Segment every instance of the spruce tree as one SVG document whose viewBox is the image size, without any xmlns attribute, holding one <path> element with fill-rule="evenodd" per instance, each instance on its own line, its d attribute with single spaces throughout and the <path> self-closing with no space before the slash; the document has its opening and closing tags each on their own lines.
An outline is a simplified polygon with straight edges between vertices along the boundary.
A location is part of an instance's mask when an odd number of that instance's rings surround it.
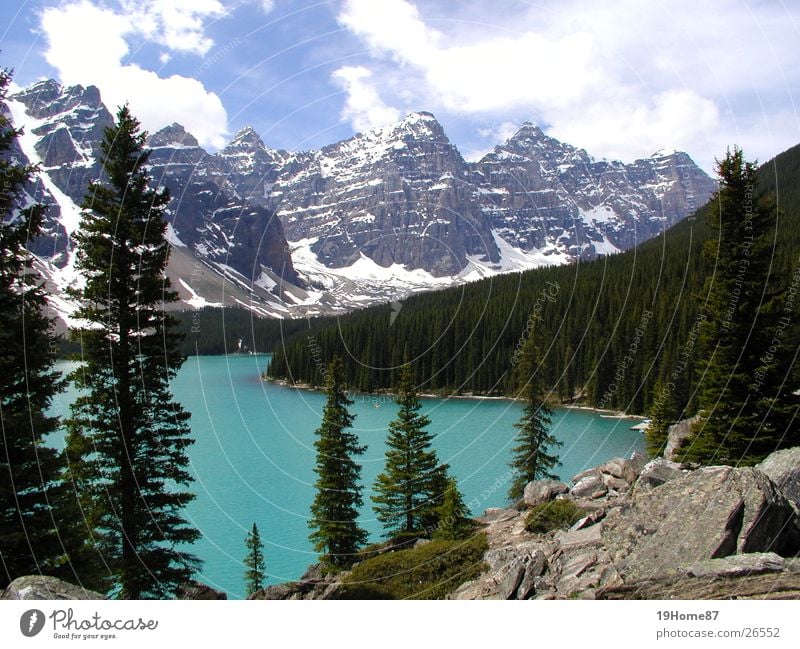
<svg viewBox="0 0 800 649">
<path fill-rule="evenodd" d="M 360 481 L 361 466 L 353 459 L 365 453 L 366 447 L 359 445 L 357 436 L 348 430 L 352 425 L 354 418 L 347 408 L 354 402 L 347 397 L 341 360 L 336 356 L 328 365 L 325 377 L 327 398 L 314 446 L 316 450 L 316 494 L 312 504 L 309 525 L 313 530 L 310 537 L 316 551 L 320 553 L 320 561 L 331 569 L 347 568 L 354 562 L 357 550 L 366 542 L 367 534 L 357 523 L 359 508 L 363 503 Z"/>
<path fill-rule="evenodd" d="M 63 456 L 45 443 L 45 437 L 59 428 L 57 418 L 45 415 L 53 397 L 63 389 L 64 382 L 53 368 L 55 346 L 41 280 L 31 267 L 32 258 L 25 249 L 26 244 L 40 234 L 44 210 L 40 204 L 21 209 L 24 187 L 35 171 L 35 167 L 22 165 L 11 156 L 12 148 L 21 131 L 12 127 L 6 116 L 0 114 L 0 425 L 0 590 L 17 577 L 28 574 L 52 574 L 77 582 L 70 563 L 68 529 L 71 525 L 62 507 L 68 495 L 61 483 Z M 0 70 L 0 103 L 4 101 L 11 77 L 7 70 Z"/>
<path fill-rule="evenodd" d="M 647 452 L 650 457 L 657 457 L 662 454 L 667 443 L 669 427 L 675 423 L 679 414 L 672 388 L 660 380 L 654 389 L 655 399 L 649 414 L 651 421 L 645 433 L 646 447 Z"/>
<path fill-rule="evenodd" d="M 402 368 L 397 393 L 396 402 L 399 407 L 397 418 L 389 423 L 385 470 L 377 477 L 374 487 L 376 494 L 372 498 L 377 518 L 383 523 L 387 536 L 421 534 L 441 501 L 443 487 L 441 477 L 446 474 L 446 466 L 440 466 L 436 453 L 432 448 L 432 436 L 424 429 L 431 424 L 429 417 L 419 413 L 421 406 L 413 381 L 410 364 L 406 363 Z"/>
<path fill-rule="evenodd" d="M 72 406 L 67 442 L 71 478 L 81 492 L 84 512 L 93 528 L 97 544 L 116 579 L 114 593 L 122 598 L 170 597 L 191 575 L 198 561 L 184 549 L 200 535 L 185 519 L 181 510 L 195 497 L 185 489 L 191 480 L 186 449 L 191 443 L 188 414 L 172 397 L 169 384 L 185 359 L 178 352 L 179 335 L 174 332 L 175 320 L 164 308 L 178 299 L 164 274 L 169 252 L 164 211 L 169 199 L 167 191 L 148 188 L 146 136 L 125 105 L 117 111 L 117 124 L 106 129 L 101 147 L 107 182 L 93 181 L 87 192 L 80 229 L 76 234 L 76 266 L 86 282 L 72 294 L 80 306 L 75 315 L 87 325 L 71 333 L 82 345 L 81 363 L 70 377 L 82 392 Z"/>
<path fill-rule="evenodd" d="M 796 308 L 775 285 L 775 277 L 770 277 L 776 222 L 776 208 L 773 199 L 759 192 L 755 164 L 745 161 L 742 150 L 734 147 L 717 166 L 720 186 L 709 213 L 710 225 L 716 235 L 705 245 L 704 258 L 714 270 L 706 280 L 704 313 L 706 317 L 700 328 L 701 382 L 698 401 L 700 418 L 679 454 L 683 461 L 704 464 L 753 465 L 773 451 L 799 444 L 796 386 L 792 380 L 790 330 Z"/>
<path fill-rule="evenodd" d="M 464 502 L 463 497 L 454 478 L 448 478 L 442 502 L 437 510 L 439 522 L 432 536 L 436 540 L 459 540 L 467 537 L 473 532 L 473 525 L 469 518 L 469 511 Z"/>
<path fill-rule="evenodd" d="M 532 481 L 558 477 L 551 471 L 560 464 L 558 456 L 552 453 L 551 449 L 563 445 L 550 432 L 552 411 L 547 401 L 547 389 L 544 382 L 542 362 L 532 333 L 524 343 L 517 367 L 517 398 L 521 398 L 525 403 L 521 420 L 514 425 L 518 430 L 512 460 L 509 465 L 513 472 L 513 478 L 508 493 L 509 500 L 518 501 L 523 495 L 525 486 Z"/>
<path fill-rule="evenodd" d="M 262 589 L 266 575 L 265 570 L 264 547 L 259 531 L 254 521 L 252 528 L 245 539 L 245 544 L 248 552 L 244 562 L 246 569 L 245 574 L 246 594 L 249 596 Z"/>
</svg>

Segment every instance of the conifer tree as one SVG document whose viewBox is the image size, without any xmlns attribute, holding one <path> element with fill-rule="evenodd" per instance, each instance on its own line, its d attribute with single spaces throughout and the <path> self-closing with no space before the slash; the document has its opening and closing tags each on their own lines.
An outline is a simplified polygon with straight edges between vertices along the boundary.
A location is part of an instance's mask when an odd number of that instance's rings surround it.
<svg viewBox="0 0 800 649">
<path fill-rule="evenodd" d="M 411 535 L 423 531 L 432 514 L 440 504 L 442 496 L 442 477 L 446 474 L 447 466 L 440 466 L 436 453 L 432 448 L 432 436 L 425 429 L 431 423 L 429 418 L 419 412 L 421 405 L 413 382 L 410 364 L 406 362 L 401 370 L 400 381 L 397 390 L 396 402 L 399 407 L 397 417 L 389 425 L 385 470 L 377 477 L 374 487 L 376 494 L 372 498 L 377 518 L 383 523 L 387 536 L 402 534 Z"/>
<path fill-rule="evenodd" d="M 264 546 L 255 521 L 245 540 L 245 544 L 248 552 L 244 562 L 246 569 L 245 573 L 246 593 L 249 596 L 262 589 L 266 575 L 265 569 Z"/>
<path fill-rule="evenodd" d="M 776 225 L 776 208 L 773 199 L 759 192 L 755 164 L 745 161 L 742 150 L 734 147 L 717 166 L 720 184 L 710 215 L 710 224 L 717 235 L 706 244 L 704 252 L 707 262 L 715 269 L 705 282 L 705 319 L 700 327 L 701 381 L 698 402 L 701 416 L 678 456 L 684 461 L 705 464 L 753 465 L 773 451 L 800 443 L 798 432 L 796 386 L 792 380 L 789 328 L 796 309 L 775 286 L 775 278 L 770 278 L 773 239 Z"/>
<path fill-rule="evenodd" d="M 330 568 L 337 569 L 349 567 L 355 559 L 356 552 L 366 541 L 368 533 L 358 525 L 358 511 L 363 502 L 360 481 L 361 466 L 353 459 L 365 453 L 366 447 L 359 445 L 357 436 L 348 430 L 352 425 L 354 418 L 347 408 L 353 403 L 346 393 L 341 360 L 335 357 L 329 364 L 325 375 L 327 400 L 323 410 L 322 423 L 316 432 L 317 438 L 314 444 L 316 451 L 316 494 L 312 504 L 309 525 L 313 530 L 310 537 L 316 551 L 320 553 L 320 560 Z"/>
<path fill-rule="evenodd" d="M 56 450 L 45 445 L 44 438 L 58 428 L 58 420 L 45 414 L 54 396 L 63 389 L 64 382 L 53 368 L 55 358 L 51 324 L 46 314 L 46 301 L 40 278 L 31 268 L 31 257 L 25 249 L 26 243 L 40 235 L 44 209 L 40 204 L 19 209 L 25 184 L 30 180 L 36 168 L 20 164 L 8 155 L 21 131 L 12 127 L 5 115 L 0 112 L 0 426 L 0 590 L 19 575 L 46 573 L 77 581 L 71 571 L 67 531 L 70 524 L 61 507 L 68 495 L 61 483 L 63 457 Z M 11 76 L 7 70 L 0 70 L 0 104 L 4 101 Z"/>
<path fill-rule="evenodd" d="M 523 496 L 525 486 L 532 481 L 557 477 L 552 470 L 560 464 L 558 456 L 552 453 L 551 448 L 562 446 L 560 442 L 550 432 L 552 411 L 547 401 L 547 389 L 544 382 L 542 362 L 532 333 L 525 342 L 521 352 L 517 368 L 517 397 L 523 399 L 525 403 L 521 420 L 514 425 L 518 430 L 512 460 L 509 465 L 514 475 L 508 494 L 509 500 L 516 501 Z"/>
<path fill-rule="evenodd" d="M 659 381 L 655 388 L 655 399 L 649 415 L 651 421 L 645 433 L 647 454 L 651 457 L 657 457 L 663 453 L 668 437 L 669 427 L 675 423 L 679 413 L 675 401 L 675 397 L 671 388 Z"/>
<path fill-rule="evenodd" d="M 175 321 L 164 308 L 178 299 L 164 274 L 169 252 L 164 211 L 169 199 L 168 192 L 148 189 L 146 133 L 140 131 L 139 123 L 125 106 L 118 110 L 116 125 L 107 128 L 101 146 L 106 182 L 92 182 L 83 204 L 84 212 L 76 238 L 76 266 L 86 280 L 84 286 L 72 293 L 81 306 L 75 315 L 87 323 L 85 328 L 71 332 L 82 344 L 82 362 L 70 377 L 82 393 L 73 404 L 68 426 L 67 448 L 71 478 L 82 493 L 84 511 L 93 528 L 98 547 L 116 578 L 115 594 L 123 598 L 168 597 L 190 577 L 198 561 L 184 549 L 200 535 L 185 519 L 181 510 L 195 497 L 185 489 L 191 480 L 186 449 L 192 442 L 188 422 L 190 416 L 172 397 L 169 384 L 185 359 L 178 352 L 179 336 L 174 332 Z"/>
<path fill-rule="evenodd" d="M 459 540 L 467 537 L 472 533 L 473 527 L 469 518 L 469 511 L 464 502 L 463 497 L 454 478 L 448 478 L 447 487 L 444 493 L 442 502 L 437 510 L 439 521 L 432 537 L 437 540 Z"/>
</svg>

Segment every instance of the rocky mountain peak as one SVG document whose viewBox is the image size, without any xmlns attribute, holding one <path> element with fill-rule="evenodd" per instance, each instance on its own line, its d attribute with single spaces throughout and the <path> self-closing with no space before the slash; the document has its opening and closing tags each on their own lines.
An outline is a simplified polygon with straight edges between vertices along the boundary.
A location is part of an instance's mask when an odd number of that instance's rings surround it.
<svg viewBox="0 0 800 649">
<path fill-rule="evenodd" d="M 36 119 L 46 119 L 72 111 L 80 111 L 84 112 L 98 111 L 107 112 L 101 100 L 99 89 L 94 86 L 85 87 L 78 85 L 63 87 L 53 79 L 38 82 L 27 88 L 11 96 L 10 99 L 19 101 L 25 105 L 29 114 Z"/>
<path fill-rule="evenodd" d="M 551 158 L 555 156 L 567 160 L 571 158 L 578 158 L 587 161 L 591 158 L 585 151 L 564 143 L 548 135 L 538 126 L 531 122 L 524 122 L 516 133 L 502 145 L 495 148 L 495 154 L 505 151 L 525 155 L 545 156 Z"/>
<path fill-rule="evenodd" d="M 177 123 L 172 124 L 163 128 L 152 135 L 148 139 L 148 146 L 153 147 L 173 146 L 184 147 L 198 147 L 199 143 L 193 135 L 187 132 L 183 126 Z"/>
<path fill-rule="evenodd" d="M 237 132 L 227 146 L 223 150 L 223 152 L 232 152 L 244 149 L 252 150 L 253 149 L 267 149 L 262 139 L 252 126 L 246 126 Z"/>
<path fill-rule="evenodd" d="M 425 111 L 417 111 L 408 114 L 394 126 L 396 129 L 401 128 L 410 130 L 416 133 L 425 133 L 444 134 L 443 128 L 436 118 L 432 113 Z"/>
</svg>

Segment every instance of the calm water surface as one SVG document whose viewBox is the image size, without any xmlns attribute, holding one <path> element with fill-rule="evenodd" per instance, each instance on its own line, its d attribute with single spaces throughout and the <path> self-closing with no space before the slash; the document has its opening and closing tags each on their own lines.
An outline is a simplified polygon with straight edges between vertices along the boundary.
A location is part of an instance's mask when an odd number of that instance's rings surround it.
<svg viewBox="0 0 800 649">
<path fill-rule="evenodd" d="M 186 512 L 203 537 L 192 549 L 205 562 L 198 579 L 235 597 L 243 596 L 244 538 L 255 521 L 263 537 L 270 584 L 298 578 L 316 558 L 308 539 L 307 517 L 314 494 L 314 433 L 320 422 L 325 398 L 323 394 L 274 385 L 260 380 L 268 356 L 189 357 L 172 386 L 177 400 L 192 413 L 191 426 L 196 442 L 189 448 L 196 498 Z M 474 516 L 486 508 L 507 505 L 508 463 L 521 407 L 512 401 L 493 399 L 432 399 L 423 399 L 423 411 L 433 420 L 430 429 L 440 460 L 449 463 Z M 552 423 L 556 435 L 563 443 L 559 473 L 564 480 L 592 465 L 645 448 L 642 433 L 628 430 L 632 421 L 604 418 L 591 411 L 557 409 Z M 372 511 L 369 497 L 374 479 L 383 468 L 387 425 L 397 412 L 390 398 L 355 394 L 352 412 L 356 415 L 354 428 L 368 451 L 360 458 L 365 489 L 361 524 L 378 540 L 381 529 Z M 58 414 L 66 414 L 74 392 L 65 392 L 53 405 Z"/>
</svg>

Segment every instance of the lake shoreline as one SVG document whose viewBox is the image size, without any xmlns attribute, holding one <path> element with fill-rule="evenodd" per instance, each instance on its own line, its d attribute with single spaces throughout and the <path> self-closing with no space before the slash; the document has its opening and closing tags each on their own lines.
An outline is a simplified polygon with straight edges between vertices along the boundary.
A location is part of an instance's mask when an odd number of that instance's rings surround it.
<svg viewBox="0 0 800 649">
<path fill-rule="evenodd" d="M 645 416 L 615 410 L 594 408 L 590 406 L 552 402 L 552 407 L 583 411 L 594 413 L 603 418 L 617 419 L 643 420 Z M 419 398 L 430 399 L 449 399 L 486 401 L 490 400 L 499 401 L 519 402 L 523 400 L 514 397 L 493 395 L 467 394 L 452 395 L 432 393 L 419 393 Z M 285 379 L 278 379 L 266 376 L 262 373 L 261 380 L 284 387 L 313 392 L 324 392 L 323 388 L 306 383 L 291 383 Z M 348 391 L 352 394 L 370 398 L 365 400 L 375 401 L 394 400 L 396 394 L 389 391 L 375 392 Z"/>
</svg>

